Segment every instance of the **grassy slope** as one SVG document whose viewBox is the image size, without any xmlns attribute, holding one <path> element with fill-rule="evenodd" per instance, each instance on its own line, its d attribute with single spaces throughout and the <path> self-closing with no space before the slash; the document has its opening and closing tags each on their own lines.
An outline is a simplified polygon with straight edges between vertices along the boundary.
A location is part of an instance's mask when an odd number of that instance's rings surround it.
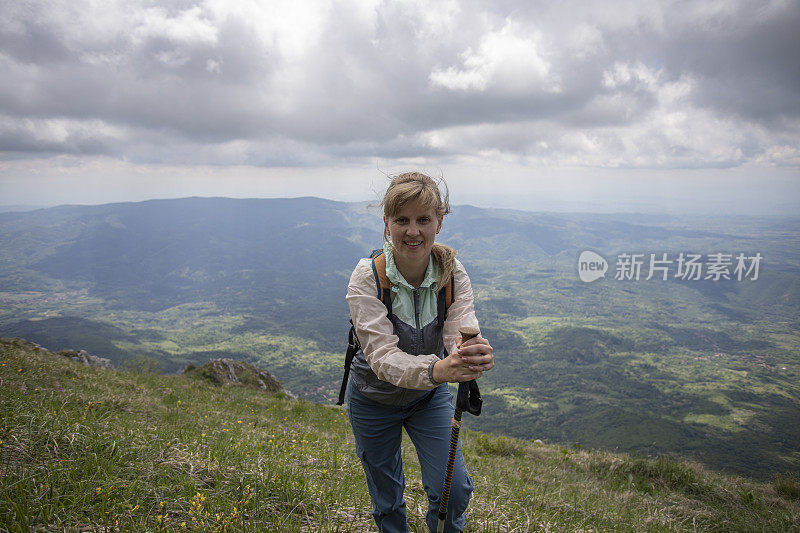
<svg viewBox="0 0 800 533">
<path fill-rule="evenodd" d="M 337 408 L 289 399 L 239 387 L 216 387 L 178 375 L 137 374 L 84 367 L 19 340 L 1 339 L 0 344 L 0 381 L 2 388 L 0 431 L 0 531 L 65 530 L 92 525 L 125 531 L 194 529 L 212 531 L 363 531 L 372 529 L 369 498 L 344 411 Z M 800 501 L 768 485 L 706 471 L 698 465 L 541 444 L 463 430 L 464 451 L 476 488 L 468 513 L 472 531 L 688 531 L 693 530 L 744 531 L 800 531 Z M 406 497 L 411 528 L 424 530 L 425 497 L 415 453 L 405 439 L 403 449 L 407 480 Z"/>
<path fill-rule="evenodd" d="M 796 453 L 800 435 L 796 421 L 800 412 L 800 363 L 796 355 L 799 338 L 788 325 L 773 325 L 777 334 L 759 325 L 745 326 L 704 317 L 698 310 L 682 321 L 649 319 L 644 310 L 625 327 L 604 317 L 591 317 L 575 309 L 523 312 L 524 319 L 500 311 L 510 306 L 489 290 L 479 294 L 478 305 L 484 331 L 495 347 L 498 364 L 481 382 L 490 416 L 474 420 L 469 427 L 524 438 L 535 438 L 620 451 L 681 455 L 712 467 L 769 481 L 777 471 L 800 471 L 800 457 Z M 28 337 L 50 348 L 82 348 L 122 363 L 144 353 L 156 359 L 163 372 L 176 372 L 190 362 L 202 363 L 211 358 L 226 357 L 252 362 L 270 370 L 291 391 L 311 401 L 328 402 L 338 394 L 344 343 L 340 334 L 333 337 L 336 350 L 293 333 L 271 333 L 247 326 L 252 319 L 240 314 L 225 314 L 211 302 L 185 304 L 155 313 L 94 309 L 80 298 L 54 303 L 44 295 L 0 311 L 0 322 L 4 314 L 44 318 L 30 322 L 27 330 L 0 329 L 0 335 Z M 575 298 L 552 296 L 543 288 L 536 301 L 574 302 Z M 579 353 L 598 348 L 596 360 L 569 361 Z M 735 347 L 758 341 L 768 343 L 770 347 L 751 350 Z M 615 309 L 620 297 L 610 290 L 605 303 Z M 667 338 L 666 328 L 682 341 L 677 345 Z M 340 328 L 346 332 L 347 321 L 343 315 Z M 715 356 L 717 341 L 724 354 Z M 116 358 L 115 350 L 127 354 Z"/>
</svg>

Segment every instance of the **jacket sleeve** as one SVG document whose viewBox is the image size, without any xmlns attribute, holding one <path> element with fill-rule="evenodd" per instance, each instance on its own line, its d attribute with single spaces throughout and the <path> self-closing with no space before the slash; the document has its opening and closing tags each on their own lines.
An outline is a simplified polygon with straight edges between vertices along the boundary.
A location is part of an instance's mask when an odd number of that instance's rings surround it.
<svg viewBox="0 0 800 533">
<path fill-rule="evenodd" d="M 439 385 L 429 378 L 428 367 L 439 358 L 434 354 L 423 354 L 416 356 L 402 351 L 398 346 L 399 339 L 393 332 L 393 326 L 387 315 L 386 307 L 377 297 L 377 286 L 371 269 L 361 262 L 351 275 L 346 298 L 355 330 L 367 362 L 378 378 L 399 387 L 422 390 L 434 388 Z"/>
<path fill-rule="evenodd" d="M 448 354 L 453 352 L 456 348 L 457 344 L 461 342 L 461 336 L 459 332 L 459 327 L 466 326 L 479 328 L 479 324 L 474 309 L 474 298 L 470 280 L 463 266 L 460 261 L 456 261 L 457 266 L 454 276 L 456 298 L 449 308 L 443 330 L 443 334 L 444 344 Z"/>
</svg>

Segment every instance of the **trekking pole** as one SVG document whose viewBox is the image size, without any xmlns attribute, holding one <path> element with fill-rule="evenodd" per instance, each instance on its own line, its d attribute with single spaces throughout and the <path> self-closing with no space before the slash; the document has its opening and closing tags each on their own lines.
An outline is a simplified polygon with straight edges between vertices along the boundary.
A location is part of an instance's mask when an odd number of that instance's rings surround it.
<svg viewBox="0 0 800 533">
<path fill-rule="evenodd" d="M 445 478 L 440 502 L 440 506 L 438 514 L 438 520 L 437 533 L 443 533 L 447 511 L 450 490 L 455 459 L 461 424 L 462 412 L 465 408 L 477 416 L 480 414 L 480 397 L 475 380 L 468 382 L 463 382 L 459 384 L 458 399 L 453 418 L 449 454 Z M 459 328 L 462 339 L 462 344 L 468 340 L 477 336 L 480 332 L 477 328 L 471 327 L 463 327 Z M 468 407 L 464 405 L 473 387 L 477 397 L 472 400 L 477 402 L 477 407 Z"/>
</svg>

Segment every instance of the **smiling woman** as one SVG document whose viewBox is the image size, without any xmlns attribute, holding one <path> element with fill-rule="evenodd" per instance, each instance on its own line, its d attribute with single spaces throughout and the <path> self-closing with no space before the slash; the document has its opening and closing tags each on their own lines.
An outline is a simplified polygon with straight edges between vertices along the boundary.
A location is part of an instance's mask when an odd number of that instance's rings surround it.
<svg viewBox="0 0 800 533">
<path fill-rule="evenodd" d="M 404 173 L 393 178 L 381 203 L 384 210 L 384 248 L 359 262 L 351 276 L 347 297 L 355 333 L 360 345 L 353 358 L 346 397 L 357 452 L 364 468 L 376 523 L 380 531 L 407 531 L 405 504 L 403 497 L 404 482 L 400 446 L 404 427 L 417 449 L 429 505 L 426 521 L 432 531 L 436 531 L 441 500 L 448 501 L 442 489 L 446 474 L 454 408 L 447 382 L 469 382 L 493 367 L 492 347 L 482 336 L 461 342 L 459 326 L 477 328 L 471 284 L 462 264 L 455 259 L 456 250 L 435 242 L 449 208 L 447 193 L 443 195 L 432 178 L 420 173 Z M 441 510 L 442 523 L 446 531 L 462 531 L 466 522 L 464 514 L 474 486 L 467 473 L 459 444 L 451 458 L 454 462 L 447 511 Z"/>
</svg>

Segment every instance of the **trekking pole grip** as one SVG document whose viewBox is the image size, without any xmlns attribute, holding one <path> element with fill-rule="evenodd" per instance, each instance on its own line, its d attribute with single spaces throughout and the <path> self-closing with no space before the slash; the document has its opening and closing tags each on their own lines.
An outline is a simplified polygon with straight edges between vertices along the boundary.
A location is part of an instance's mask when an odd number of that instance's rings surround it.
<svg viewBox="0 0 800 533">
<path fill-rule="evenodd" d="M 468 340 L 472 338 L 476 337 L 480 334 L 480 330 L 475 327 L 464 326 L 459 328 L 459 332 L 461 335 L 462 340 L 462 344 Z"/>
</svg>

